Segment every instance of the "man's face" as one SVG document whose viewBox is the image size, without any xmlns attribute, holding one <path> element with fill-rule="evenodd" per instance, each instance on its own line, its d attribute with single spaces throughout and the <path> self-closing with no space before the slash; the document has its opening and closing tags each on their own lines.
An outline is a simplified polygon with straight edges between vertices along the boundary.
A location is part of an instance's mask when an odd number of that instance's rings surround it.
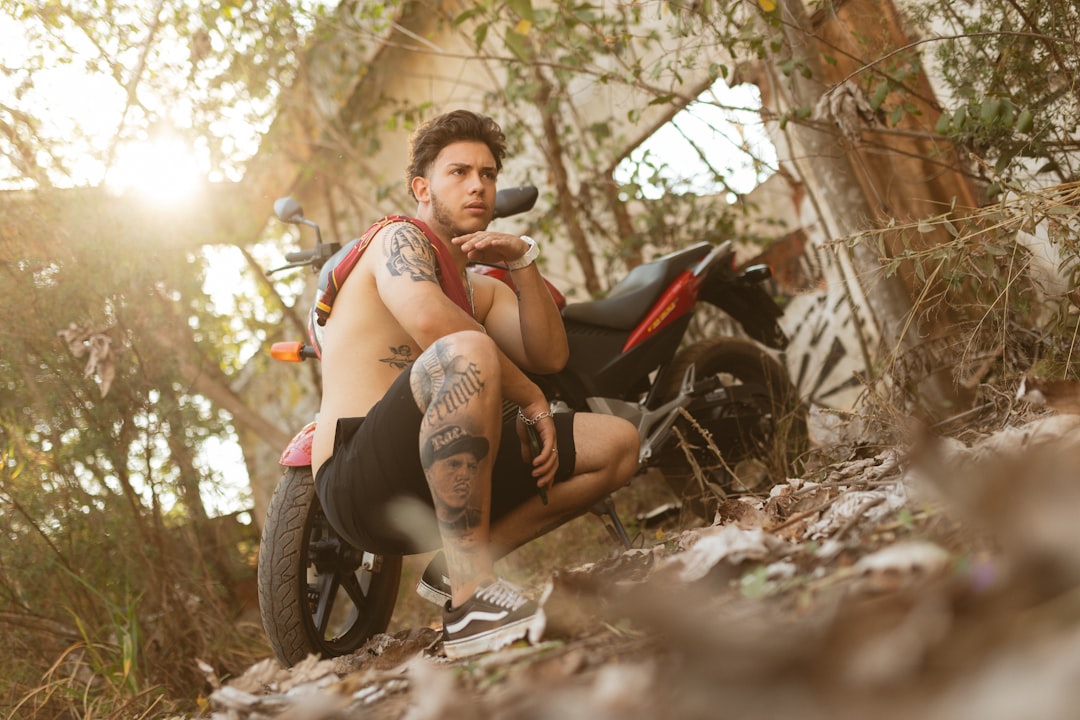
<svg viewBox="0 0 1080 720">
<path fill-rule="evenodd" d="M 447 508 L 456 509 L 465 507 L 473 490 L 473 485 L 479 475 L 478 459 L 470 452 L 461 452 L 435 462 L 431 468 L 433 483 L 433 488 Z"/>
<path fill-rule="evenodd" d="M 486 229 L 492 218 L 495 200 L 497 172 L 495 160 L 489 148 L 483 142 L 461 141 L 448 145 L 439 153 L 428 174 L 414 189 L 420 202 L 421 218 L 440 228 L 454 237 Z"/>
</svg>

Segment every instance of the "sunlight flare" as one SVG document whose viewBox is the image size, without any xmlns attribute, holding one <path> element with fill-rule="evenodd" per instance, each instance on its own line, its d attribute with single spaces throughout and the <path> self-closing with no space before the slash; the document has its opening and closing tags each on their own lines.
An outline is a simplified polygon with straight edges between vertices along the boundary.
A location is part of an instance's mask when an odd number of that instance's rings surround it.
<svg viewBox="0 0 1080 720">
<path fill-rule="evenodd" d="M 183 203 L 191 197 L 202 184 L 203 174 L 191 148 L 185 141 L 176 135 L 169 134 L 159 136 L 147 141 L 126 145 L 119 151 L 117 160 L 107 177 L 106 184 L 110 189 L 119 193 L 131 193 L 150 202 L 161 205 L 171 205 Z"/>
</svg>

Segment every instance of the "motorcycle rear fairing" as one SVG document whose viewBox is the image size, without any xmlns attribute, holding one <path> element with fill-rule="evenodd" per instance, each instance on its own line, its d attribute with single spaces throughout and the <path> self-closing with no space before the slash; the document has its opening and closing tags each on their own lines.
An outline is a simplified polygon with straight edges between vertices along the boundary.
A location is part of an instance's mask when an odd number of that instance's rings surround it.
<svg viewBox="0 0 1080 720">
<path fill-rule="evenodd" d="M 313 437 L 316 425 L 316 421 L 311 421 L 296 434 L 283 451 L 279 460 L 279 464 L 285 467 L 303 467 L 311 465 Z"/>
<path fill-rule="evenodd" d="M 773 349 L 781 350 L 787 347 L 788 339 L 777 321 L 782 315 L 782 310 L 760 284 L 746 281 L 734 285 L 729 282 L 722 282 L 710 278 L 706 280 L 700 292 L 700 298 L 721 309 L 738 322 L 750 337 Z"/>
</svg>

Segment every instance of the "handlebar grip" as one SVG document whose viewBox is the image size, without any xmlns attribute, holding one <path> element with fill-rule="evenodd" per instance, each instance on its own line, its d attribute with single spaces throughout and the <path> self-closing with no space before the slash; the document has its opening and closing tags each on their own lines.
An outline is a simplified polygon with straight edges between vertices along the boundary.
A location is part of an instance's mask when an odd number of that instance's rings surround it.
<svg viewBox="0 0 1080 720">
<path fill-rule="evenodd" d="M 286 253 L 285 257 L 287 262 L 293 263 L 310 261 L 314 256 L 314 251 L 308 250 L 310 251 L 302 251 Z"/>
</svg>

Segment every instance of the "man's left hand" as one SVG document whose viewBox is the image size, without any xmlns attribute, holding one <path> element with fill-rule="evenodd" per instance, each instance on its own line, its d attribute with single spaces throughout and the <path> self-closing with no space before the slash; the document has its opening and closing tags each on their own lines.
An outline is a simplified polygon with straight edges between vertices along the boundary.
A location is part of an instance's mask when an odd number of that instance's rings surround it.
<svg viewBox="0 0 1080 720">
<path fill-rule="evenodd" d="M 453 238 L 451 242 L 459 247 L 467 256 L 470 261 L 490 264 L 511 262 L 520 258 L 529 250 L 529 244 L 519 236 L 503 233 L 487 231 L 481 231 Z"/>
</svg>

